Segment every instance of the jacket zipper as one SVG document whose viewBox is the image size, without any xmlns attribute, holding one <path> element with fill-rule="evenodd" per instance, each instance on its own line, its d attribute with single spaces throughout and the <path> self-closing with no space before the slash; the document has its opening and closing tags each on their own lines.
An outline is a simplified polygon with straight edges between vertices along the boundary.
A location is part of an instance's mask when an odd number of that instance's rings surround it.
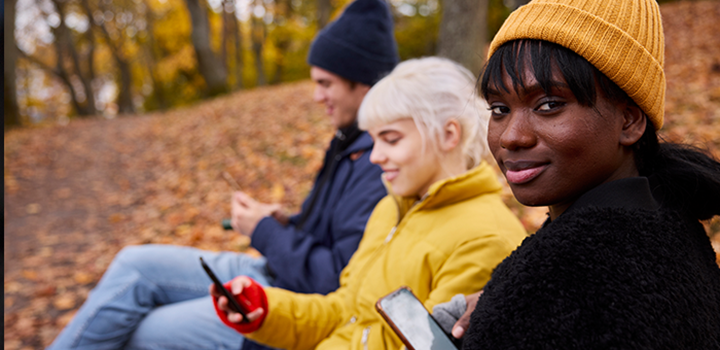
<svg viewBox="0 0 720 350">
<path fill-rule="evenodd" d="M 389 233 L 384 242 L 384 244 L 387 244 L 393 237 L 396 231 L 397 227 L 398 226 L 394 226 Z"/>
<path fill-rule="evenodd" d="M 362 342 L 364 350 L 368 350 L 368 342 L 369 332 L 371 327 L 369 326 L 363 330 L 361 342 Z"/>
<path fill-rule="evenodd" d="M 385 240 L 383 245 L 387 245 L 392 239 L 399 225 L 403 221 L 400 217 L 400 208 L 399 204 L 394 196 L 391 197 L 395 200 L 398 216 L 398 221 L 396 225 L 391 229 L 388 235 Z M 364 350 L 368 350 L 368 344 L 369 332 L 371 327 L 369 326 L 364 329 L 362 334 L 361 341 Z M 426 199 L 428 195 L 426 193 L 420 200 L 414 203 L 412 207 L 408 211 L 405 216 L 409 216 L 408 215 L 416 205 Z M 381 250 L 377 248 L 373 255 L 373 257 L 377 256 Z M 367 269 L 369 269 L 366 265 L 364 269 L 367 274 Z M 363 275 L 361 279 L 363 279 L 367 276 Z M 374 260 L 374 257 L 369 260 Z"/>
<path fill-rule="evenodd" d="M 385 245 L 392 239 L 403 218 L 408 217 L 409 215 L 417 205 L 423 202 L 429 195 L 426 193 L 425 195 L 414 203 L 405 214 L 406 215 L 400 218 L 400 205 L 395 195 L 391 195 L 391 197 L 394 201 L 396 205 L 397 213 L 398 218 L 395 226 L 391 230 L 384 242 Z"/>
</svg>

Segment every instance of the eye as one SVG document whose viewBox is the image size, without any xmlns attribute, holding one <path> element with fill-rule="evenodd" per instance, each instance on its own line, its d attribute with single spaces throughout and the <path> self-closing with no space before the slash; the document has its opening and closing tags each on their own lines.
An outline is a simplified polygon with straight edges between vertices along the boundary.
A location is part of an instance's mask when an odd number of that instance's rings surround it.
<svg viewBox="0 0 720 350">
<path fill-rule="evenodd" d="M 401 137 L 388 137 L 390 138 L 385 138 L 385 142 L 392 145 L 396 144 L 397 142 L 401 140 Z"/>
<path fill-rule="evenodd" d="M 390 130 L 386 129 L 384 130 L 380 130 L 376 136 L 375 141 L 379 143 L 391 145 L 395 145 L 397 143 L 403 138 L 403 134 L 395 130 Z"/>
<path fill-rule="evenodd" d="M 541 111 L 552 111 L 557 109 L 563 106 L 564 104 L 563 102 L 557 101 L 548 101 L 539 105 L 536 109 L 536 110 Z"/>
<path fill-rule="evenodd" d="M 507 114 L 510 110 L 507 106 L 499 105 L 492 105 L 494 106 L 490 106 L 489 110 L 490 110 L 493 116 L 499 116 Z"/>
</svg>

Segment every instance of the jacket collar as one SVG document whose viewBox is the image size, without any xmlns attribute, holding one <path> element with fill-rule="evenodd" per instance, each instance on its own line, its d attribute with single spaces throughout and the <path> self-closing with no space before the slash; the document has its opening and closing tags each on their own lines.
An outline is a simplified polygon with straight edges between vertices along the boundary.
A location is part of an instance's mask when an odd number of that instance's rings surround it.
<svg viewBox="0 0 720 350">
<path fill-rule="evenodd" d="M 584 194 L 577 200 L 563 213 L 556 220 L 562 218 L 566 213 L 576 211 L 587 207 L 610 208 L 635 209 L 658 210 L 659 205 L 654 198 L 650 189 L 649 180 L 645 177 L 631 177 L 629 178 L 621 179 L 602 184 L 592 189 Z M 552 223 L 548 212 L 548 217 L 541 227 L 542 228 Z"/>
<path fill-rule="evenodd" d="M 341 152 L 341 155 L 344 156 L 360 151 L 366 151 L 373 148 L 373 141 L 371 136 L 366 132 L 362 132 L 362 134 L 350 145 L 345 150 Z M 336 142 L 338 141 L 335 137 L 332 142 Z"/>
<path fill-rule="evenodd" d="M 426 195 L 419 200 L 411 197 L 400 197 L 392 194 L 391 187 L 385 182 L 388 191 L 394 198 L 398 207 L 398 220 L 401 220 L 412 208 L 416 211 L 420 210 L 437 208 L 449 205 L 488 193 L 501 192 L 501 186 L 494 171 L 484 160 L 480 165 L 464 173 L 457 176 L 439 181 L 431 185 Z"/>
<path fill-rule="evenodd" d="M 549 212 L 547 218 L 540 228 L 544 228 L 563 217 L 568 213 L 589 207 L 610 208 L 635 209 L 658 210 L 660 206 L 654 198 L 650 189 L 649 180 L 645 177 L 632 177 L 621 179 L 602 184 L 592 189 L 584 194 L 577 200 L 562 214 L 554 221 L 550 221 Z"/>
<path fill-rule="evenodd" d="M 613 208 L 636 209 L 656 210 L 660 207 L 653 197 L 651 192 L 649 183 L 647 177 L 631 177 L 617 180 L 602 184 L 587 192 L 580 197 L 568 210 L 576 210 L 582 208 L 591 206 L 603 208 Z"/>
</svg>

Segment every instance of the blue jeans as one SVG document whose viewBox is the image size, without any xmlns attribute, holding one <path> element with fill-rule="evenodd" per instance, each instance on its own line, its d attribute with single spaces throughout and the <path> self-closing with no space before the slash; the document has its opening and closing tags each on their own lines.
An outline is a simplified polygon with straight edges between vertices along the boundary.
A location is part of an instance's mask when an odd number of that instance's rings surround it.
<svg viewBox="0 0 720 350">
<path fill-rule="evenodd" d="M 118 253 L 102 278 L 72 320 L 55 340 L 49 349 L 57 350 L 80 349 L 241 349 L 243 340 L 241 334 L 223 324 L 216 314 L 207 288 L 212 282 L 200 265 L 199 256 L 204 259 L 221 281 L 225 282 L 239 275 L 248 275 L 262 285 L 269 285 L 271 281 L 264 258 L 254 258 L 244 254 L 225 252 L 217 253 L 186 247 L 163 245 L 128 246 Z"/>
</svg>

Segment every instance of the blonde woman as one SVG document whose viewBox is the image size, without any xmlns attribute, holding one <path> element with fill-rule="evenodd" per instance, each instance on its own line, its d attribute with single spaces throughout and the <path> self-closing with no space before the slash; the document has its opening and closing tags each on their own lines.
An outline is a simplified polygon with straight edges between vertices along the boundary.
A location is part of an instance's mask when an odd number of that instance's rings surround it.
<svg viewBox="0 0 720 350">
<path fill-rule="evenodd" d="M 472 75 L 456 63 L 440 58 L 424 58 L 403 62 L 369 91 L 359 110 L 359 126 L 370 133 L 375 143 L 369 160 L 381 166 L 389 194 L 376 207 L 367 224 L 364 236 L 357 251 L 341 274 L 339 290 L 327 295 L 299 294 L 275 288 L 261 288 L 246 277 L 240 275 L 228 284 L 235 296 L 245 289 L 266 301 L 264 307 L 249 314 L 250 324 L 240 324 L 241 316 L 233 311 L 226 315 L 228 300 L 212 289 L 221 319 L 230 326 L 245 333 L 247 338 L 278 348 L 297 349 L 397 349 L 403 345 L 373 307 L 377 300 L 402 286 L 410 287 L 428 310 L 459 293 L 468 294 L 482 288 L 496 265 L 515 249 L 525 237 L 525 231 L 517 219 L 502 202 L 500 196 L 501 187 L 492 168 L 482 160 L 487 150 L 486 143 L 487 108 L 477 96 Z"/>
</svg>

